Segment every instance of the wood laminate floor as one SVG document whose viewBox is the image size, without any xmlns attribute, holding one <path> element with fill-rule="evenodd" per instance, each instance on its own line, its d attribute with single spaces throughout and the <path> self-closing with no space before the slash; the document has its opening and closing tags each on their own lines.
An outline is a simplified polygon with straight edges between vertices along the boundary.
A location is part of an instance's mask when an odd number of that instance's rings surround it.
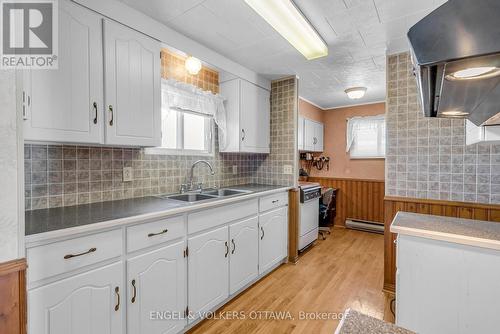
<svg viewBox="0 0 500 334">
<path fill-rule="evenodd" d="M 390 297 L 382 292 L 383 280 L 383 235 L 338 228 L 325 240 L 317 241 L 315 246 L 303 254 L 297 264 L 287 264 L 283 265 L 223 307 L 214 315 L 220 318 L 205 320 L 189 333 L 334 333 L 338 323 L 335 315 L 350 308 L 387 321 L 394 321 L 389 308 Z M 319 316 L 330 318 L 326 320 L 316 319 L 304 319 L 306 312 L 323 312 Z M 274 317 L 286 318 L 279 321 Z M 250 319 L 256 317 L 261 319 Z"/>
</svg>

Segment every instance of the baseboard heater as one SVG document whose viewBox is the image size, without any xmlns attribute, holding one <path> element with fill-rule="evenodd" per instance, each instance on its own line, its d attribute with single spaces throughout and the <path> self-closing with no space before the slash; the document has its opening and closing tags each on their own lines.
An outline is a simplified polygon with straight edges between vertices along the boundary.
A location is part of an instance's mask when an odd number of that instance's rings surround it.
<svg viewBox="0 0 500 334">
<path fill-rule="evenodd" d="M 376 233 L 383 234 L 384 234 L 384 225 L 378 223 L 367 221 L 352 219 L 346 219 L 345 226 L 350 229 L 358 230 Z"/>
</svg>

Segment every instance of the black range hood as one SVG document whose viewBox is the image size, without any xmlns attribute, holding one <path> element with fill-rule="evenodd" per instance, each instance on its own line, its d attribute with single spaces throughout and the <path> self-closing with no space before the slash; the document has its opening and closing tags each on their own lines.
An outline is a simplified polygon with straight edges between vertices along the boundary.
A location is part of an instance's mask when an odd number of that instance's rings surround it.
<svg viewBox="0 0 500 334">
<path fill-rule="evenodd" d="M 408 35 L 411 47 L 411 55 L 424 114 L 429 117 L 459 117 L 468 119 L 477 125 L 485 125 L 500 124 L 500 0 L 449 0 L 410 28 Z"/>
</svg>

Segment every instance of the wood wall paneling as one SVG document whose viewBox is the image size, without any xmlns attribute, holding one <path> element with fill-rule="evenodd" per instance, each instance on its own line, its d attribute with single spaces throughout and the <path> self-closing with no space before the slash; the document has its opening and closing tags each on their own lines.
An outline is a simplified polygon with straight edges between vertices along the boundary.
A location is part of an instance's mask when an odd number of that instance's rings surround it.
<svg viewBox="0 0 500 334">
<path fill-rule="evenodd" d="M 27 318 L 26 299 L 26 282 L 25 277 L 26 263 L 25 259 L 19 259 L 0 264 L 0 334 L 22 334 L 26 333 L 26 322 Z"/>
<path fill-rule="evenodd" d="M 320 183 L 322 186 L 336 188 L 338 189 L 337 196 L 337 213 L 334 224 L 338 226 L 345 226 L 345 219 L 354 219 L 374 222 L 384 224 L 384 202 L 385 186 L 383 180 L 360 179 L 338 178 L 314 177 L 309 177 L 308 181 Z"/>
<path fill-rule="evenodd" d="M 432 200 L 410 198 L 390 197 L 385 197 L 384 204 L 384 222 L 385 226 L 384 247 L 384 290 L 391 292 L 395 291 L 396 253 L 396 246 L 394 242 L 396 238 L 396 234 L 390 233 L 390 225 L 398 211 L 412 212 L 435 215 L 462 218 L 469 218 L 489 221 L 500 222 L 500 205 L 478 204 L 474 203 Z"/>
</svg>

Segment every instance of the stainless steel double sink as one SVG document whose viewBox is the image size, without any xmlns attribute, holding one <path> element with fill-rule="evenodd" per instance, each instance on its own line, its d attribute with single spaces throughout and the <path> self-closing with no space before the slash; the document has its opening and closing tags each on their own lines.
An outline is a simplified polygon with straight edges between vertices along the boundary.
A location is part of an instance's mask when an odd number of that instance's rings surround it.
<svg viewBox="0 0 500 334">
<path fill-rule="evenodd" d="M 236 189 L 221 188 L 223 189 L 218 189 L 202 190 L 199 192 L 194 192 L 164 196 L 158 196 L 165 199 L 169 199 L 186 202 L 192 203 L 207 200 L 213 199 L 230 197 L 240 195 L 251 193 L 251 191 Z"/>
</svg>

